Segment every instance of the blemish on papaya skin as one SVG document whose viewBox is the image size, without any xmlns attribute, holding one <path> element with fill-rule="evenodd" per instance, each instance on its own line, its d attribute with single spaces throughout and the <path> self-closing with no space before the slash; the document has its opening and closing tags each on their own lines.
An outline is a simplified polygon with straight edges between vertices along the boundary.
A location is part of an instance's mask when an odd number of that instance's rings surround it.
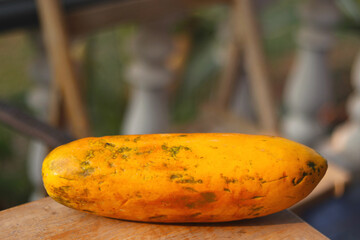
<svg viewBox="0 0 360 240">
<path fill-rule="evenodd" d="M 71 201 L 67 199 L 64 198 L 64 197 L 57 195 L 56 196 L 52 196 L 53 199 L 57 202 L 66 206 L 71 207 L 70 202 L 71 204 Z"/>
<path fill-rule="evenodd" d="M 181 178 L 184 177 L 180 174 L 172 174 L 170 177 L 171 181 L 172 180 L 179 178 Z"/>
<path fill-rule="evenodd" d="M 225 183 L 227 184 L 231 183 L 235 183 L 238 182 L 238 179 L 230 178 L 226 176 L 223 176 L 221 173 L 220 175 L 223 180 L 224 178 Z"/>
<path fill-rule="evenodd" d="M 71 181 L 78 180 L 76 179 L 70 178 L 62 176 L 58 176 L 59 178 Z"/>
<path fill-rule="evenodd" d="M 226 188 L 222 189 L 227 192 L 231 192 L 230 189 Z"/>
<path fill-rule="evenodd" d="M 260 207 L 256 207 L 251 209 L 253 212 L 257 212 L 263 209 L 265 207 L 261 206 Z"/>
<path fill-rule="evenodd" d="M 83 171 L 79 172 L 79 175 L 86 177 L 92 174 L 95 170 L 93 167 L 88 167 L 90 168 L 82 168 Z"/>
<path fill-rule="evenodd" d="M 104 144 L 104 146 L 105 148 L 111 150 L 113 150 L 115 148 L 115 144 L 107 142 Z"/>
<path fill-rule="evenodd" d="M 255 196 L 250 199 L 257 199 L 265 197 L 266 196 Z"/>
<path fill-rule="evenodd" d="M 179 135 L 178 137 L 187 137 L 189 135 L 181 134 L 183 135 Z"/>
<path fill-rule="evenodd" d="M 190 208 L 191 209 L 195 208 L 196 204 L 195 206 L 195 203 L 189 203 L 185 205 L 187 206 L 186 207 Z"/>
<path fill-rule="evenodd" d="M 128 152 L 132 150 L 132 148 L 126 147 L 121 147 L 118 149 L 117 150 L 118 153 Z"/>
<path fill-rule="evenodd" d="M 212 192 L 204 192 L 200 194 L 205 201 L 210 203 L 211 202 L 215 202 L 216 200 L 216 194 Z"/>
<path fill-rule="evenodd" d="M 196 212 L 198 213 L 191 214 L 190 217 L 193 218 L 198 216 L 202 214 L 201 212 Z"/>
<path fill-rule="evenodd" d="M 89 213 L 93 213 L 91 214 L 96 213 L 94 211 L 86 209 L 82 209 L 81 211 L 88 212 Z"/>
<path fill-rule="evenodd" d="M 309 161 L 307 163 L 308 168 L 309 166 L 315 173 L 316 168 L 314 167 L 318 166 L 314 163 L 315 162 Z"/>
<path fill-rule="evenodd" d="M 195 179 L 194 177 L 187 174 L 184 175 L 180 174 L 174 174 L 170 175 L 169 179 L 172 180 L 176 180 L 175 183 L 183 183 L 181 184 L 188 183 L 194 184 L 199 183 L 203 183 L 202 179 Z"/>
<path fill-rule="evenodd" d="M 198 192 L 198 191 L 191 187 L 183 187 L 183 189 L 191 192 Z"/>
<path fill-rule="evenodd" d="M 59 187 L 53 187 L 51 190 L 52 194 L 53 193 L 55 194 L 51 197 L 56 201 L 67 206 L 68 206 L 71 201 L 67 199 L 69 199 L 69 195 L 67 191 L 70 187 L 71 186 L 63 186 Z"/>
<path fill-rule="evenodd" d="M 87 153 L 86 158 L 84 159 L 89 160 L 95 157 L 94 152 L 93 150 L 89 150 Z"/>
<path fill-rule="evenodd" d="M 88 167 L 90 165 L 90 161 L 86 160 L 81 162 L 80 161 L 80 166 L 84 168 Z"/>
<path fill-rule="evenodd" d="M 281 180 L 286 178 L 289 176 L 283 176 L 276 179 L 270 180 L 264 180 L 262 179 L 263 178 L 259 179 L 261 183 L 269 183 Z"/>
<path fill-rule="evenodd" d="M 199 183 L 203 183 L 203 180 L 201 179 L 194 179 L 194 177 L 192 177 L 188 178 L 175 181 L 177 182 L 175 183 L 189 183 L 194 184 Z"/>
<path fill-rule="evenodd" d="M 302 182 L 307 175 L 308 177 L 308 173 L 307 172 L 303 172 L 302 176 L 298 179 L 294 178 L 292 180 L 292 184 L 295 186 Z"/>
<path fill-rule="evenodd" d="M 153 220 L 154 219 L 160 219 L 167 218 L 167 215 L 154 215 L 156 216 L 154 216 L 148 218 Z"/>
<path fill-rule="evenodd" d="M 89 191 L 86 187 L 81 194 L 81 196 L 87 197 L 89 195 Z"/>
<path fill-rule="evenodd" d="M 135 143 L 136 143 L 142 138 L 139 136 L 133 139 L 134 144 Z"/>
</svg>

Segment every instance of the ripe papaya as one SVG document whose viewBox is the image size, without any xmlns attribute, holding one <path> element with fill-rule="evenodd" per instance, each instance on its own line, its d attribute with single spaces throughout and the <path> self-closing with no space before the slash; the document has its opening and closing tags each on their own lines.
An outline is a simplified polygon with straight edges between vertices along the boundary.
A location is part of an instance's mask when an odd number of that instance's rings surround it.
<svg viewBox="0 0 360 240">
<path fill-rule="evenodd" d="M 62 204 L 75 209 L 107 217 L 146 222 L 215 222 L 230 221 L 263 216 L 286 209 L 304 198 L 314 189 L 326 172 L 327 166 L 326 160 L 310 148 L 283 138 L 277 137 L 239 134 L 201 133 L 197 134 L 160 134 L 95 137 L 77 140 L 54 149 L 44 160 L 42 171 L 44 185 L 50 197 Z"/>
</svg>

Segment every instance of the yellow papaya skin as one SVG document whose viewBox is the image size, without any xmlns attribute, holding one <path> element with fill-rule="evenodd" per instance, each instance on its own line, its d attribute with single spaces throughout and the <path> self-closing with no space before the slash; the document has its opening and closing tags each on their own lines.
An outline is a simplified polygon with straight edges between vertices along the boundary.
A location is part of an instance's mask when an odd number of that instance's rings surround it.
<svg viewBox="0 0 360 240">
<path fill-rule="evenodd" d="M 61 146 L 53 150 L 44 160 L 42 171 L 44 185 L 49 195 L 58 202 L 71 208 L 107 217 L 136 221 L 155 222 L 223 222 L 258 217 L 278 212 L 291 206 L 304 198 L 314 189 L 326 172 L 327 166 L 326 160 L 313 150 L 300 144 L 278 137 L 236 134 L 207 133 L 209 134 L 164 134 L 109 136 L 97 138 L 84 138 Z"/>
</svg>

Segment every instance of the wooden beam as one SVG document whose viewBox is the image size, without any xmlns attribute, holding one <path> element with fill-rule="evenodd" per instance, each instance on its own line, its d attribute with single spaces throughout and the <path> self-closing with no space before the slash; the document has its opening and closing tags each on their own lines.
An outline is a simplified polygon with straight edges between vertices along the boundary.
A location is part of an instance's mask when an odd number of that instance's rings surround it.
<svg viewBox="0 0 360 240">
<path fill-rule="evenodd" d="M 54 78 L 64 98 L 65 107 L 74 136 L 78 138 L 85 137 L 90 135 L 90 129 L 86 111 L 80 92 L 76 76 L 73 68 L 73 64 L 70 56 L 68 36 L 63 18 L 63 12 L 58 0 L 37 0 L 38 7 L 46 45 L 52 67 Z"/>
<path fill-rule="evenodd" d="M 0 100 L 0 122 L 1 122 L 21 133 L 40 140 L 45 144 L 49 145 L 52 149 L 58 146 L 69 142 L 74 139 L 63 132 L 57 129 L 52 127 L 46 123 L 39 120 Z"/>
<path fill-rule="evenodd" d="M 277 120 L 275 107 L 270 85 L 269 73 L 267 69 L 266 58 L 262 47 L 261 36 L 252 0 L 235 0 L 235 9 L 237 13 L 238 23 L 241 24 L 241 34 L 242 38 L 238 40 L 244 45 L 246 66 L 248 70 L 250 85 L 255 104 L 262 129 L 272 134 L 277 133 Z"/>
</svg>

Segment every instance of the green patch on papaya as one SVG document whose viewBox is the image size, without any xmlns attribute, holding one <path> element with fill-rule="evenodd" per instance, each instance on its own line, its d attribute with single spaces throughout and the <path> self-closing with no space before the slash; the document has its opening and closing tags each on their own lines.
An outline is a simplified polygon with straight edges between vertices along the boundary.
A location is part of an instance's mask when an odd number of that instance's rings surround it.
<svg viewBox="0 0 360 240">
<path fill-rule="evenodd" d="M 149 151 L 139 152 L 134 153 L 137 155 L 141 155 L 148 154 L 152 153 L 152 150 L 147 150 Z"/>
<path fill-rule="evenodd" d="M 204 201 L 209 203 L 211 202 L 215 202 L 216 200 L 216 194 L 212 192 L 202 192 L 204 193 L 200 193 L 200 194 L 204 200 Z"/>
<path fill-rule="evenodd" d="M 201 207 L 207 204 L 217 201 L 216 198 L 216 194 L 212 192 L 203 192 L 201 193 L 200 194 L 200 199 L 197 200 L 186 204 L 185 206 L 191 209 Z"/>
<path fill-rule="evenodd" d="M 132 148 L 126 147 L 119 147 L 121 148 L 117 149 L 117 152 L 120 153 L 127 152 L 132 150 Z"/>
<path fill-rule="evenodd" d="M 191 149 L 189 147 L 183 146 L 182 145 L 169 147 L 165 144 L 164 143 L 161 147 L 163 151 L 164 151 L 170 154 L 171 157 L 176 158 L 177 154 L 181 151 L 179 150 L 191 151 Z"/>
</svg>

